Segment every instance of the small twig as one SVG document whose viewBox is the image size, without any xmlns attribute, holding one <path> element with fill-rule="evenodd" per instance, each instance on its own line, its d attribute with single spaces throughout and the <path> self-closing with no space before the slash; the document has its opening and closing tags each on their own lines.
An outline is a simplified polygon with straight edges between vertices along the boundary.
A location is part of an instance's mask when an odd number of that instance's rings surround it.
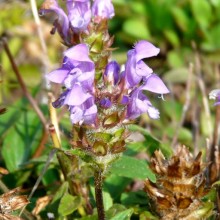
<svg viewBox="0 0 220 220">
<path fill-rule="evenodd" d="M 53 151 L 52 149 L 49 155 L 45 165 L 41 173 L 32 189 L 31 193 L 29 194 L 28 198 L 29 202 L 32 197 L 34 193 L 38 187 L 42 179 L 50 164 L 51 160 L 52 160 L 55 153 L 56 153 L 57 149 L 53 149 Z M 25 209 L 25 207 L 24 207 L 19 214 L 20 217 L 21 215 Z"/>
<path fill-rule="evenodd" d="M 46 54 L 47 53 L 47 49 L 45 41 L 43 35 L 41 28 L 41 25 L 39 17 L 37 8 L 36 3 L 36 1 L 34 0 L 30 0 L 32 12 L 34 17 L 35 22 L 37 27 L 38 35 L 40 40 L 41 46 L 43 50 L 44 54 Z"/>
<path fill-rule="evenodd" d="M 190 103 L 190 93 L 192 77 L 193 67 L 192 63 L 190 63 L 188 77 L 186 87 L 186 98 L 183 108 L 181 118 L 177 127 L 175 131 L 175 133 L 172 141 L 171 146 L 174 148 L 176 144 L 178 139 L 178 135 L 181 127 L 182 127 L 183 124 L 186 116 L 186 112 L 188 111 Z"/>
<path fill-rule="evenodd" d="M 193 114 L 192 118 L 193 132 L 193 147 L 194 145 L 193 151 L 195 157 L 199 152 L 199 135 L 200 129 L 199 131 L 200 120 L 199 122 L 200 114 L 200 105 L 199 107 L 197 97 L 194 97 L 194 99 L 192 103 L 193 103 Z"/>
<path fill-rule="evenodd" d="M 94 173 L 94 177 L 95 191 L 96 203 L 98 215 L 98 219 L 101 220 L 105 220 L 105 214 L 103 201 L 102 188 L 103 177 L 102 176 L 102 171 L 100 170 L 96 170 Z"/>
<path fill-rule="evenodd" d="M 47 142 L 49 134 L 47 130 L 43 130 L 43 133 L 38 147 L 32 157 L 33 158 L 38 158 L 42 153 L 44 149 L 45 145 L 46 141 Z"/>
<path fill-rule="evenodd" d="M 193 43 L 193 47 L 195 52 L 195 69 L 196 75 L 198 82 L 199 88 L 202 94 L 202 99 L 205 112 L 207 126 L 209 133 L 209 137 L 211 143 L 212 141 L 212 130 L 211 115 L 209 105 L 208 99 L 207 97 L 205 84 L 201 74 L 201 62 L 199 54 L 196 49 L 196 47 L 195 43 Z"/>
<path fill-rule="evenodd" d="M 38 116 L 43 125 L 45 130 L 47 129 L 47 121 L 43 114 L 41 110 L 36 103 L 36 102 L 27 89 L 25 84 L 23 80 L 16 64 L 9 48 L 6 40 L 5 37 L 2 37 L 0 40 L 2 42 L 3 46 L 11 64 L 13 70 L 15 74 L 23 92 L 26 97 L 29 101 L 34 110 Z"/>
</svg>

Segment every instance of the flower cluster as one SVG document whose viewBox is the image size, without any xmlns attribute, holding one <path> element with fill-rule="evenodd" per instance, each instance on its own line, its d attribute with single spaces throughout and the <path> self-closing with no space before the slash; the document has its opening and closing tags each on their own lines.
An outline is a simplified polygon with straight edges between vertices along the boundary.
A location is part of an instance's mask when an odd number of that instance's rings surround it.
<svg viewBox="0 0 220 220">
<path fill-rule="evenodd" d="M 74 146 L 89 150 L 96 155 L 103 156 L 107 154 L 115 154 L 123 151 L 127 134 L 126 124 L 140 116 L 143 113 L 147 113 L 151 119 L 159 119 L 159 111 L 152 104 L 145 94 L 146 91 L 162 95 L 170 92 L 161 79 L 155 74 L 151 68 L 146 65 L 143 59 L 155 56 L 159 53 L 159 49 L 149 42 L 142 40 L 135 44 L 134 48 L 128 51 L 125 68 L 121 68 L 119 64 L 115 61 L 111 61 L 111 46 L 114 40 L 109 35 L 107 22 L 114 14 L 114 9 L 110 0 L 94 0 L 92 6 L 89 0 L 66 0 L 68 15 L 60 8 L 55 0 L 46 0 L 41 11 L 45 13 L 52 11 L 56 13 L 58 17 L 54 24 L 65 44 L 69 47 L 63 54 L 63 61 L 62 66 L 46 75 L 50 81 L 61 85 L 63 90 L 59 98 L 52 104 L 56 108 L 60 107 L 64 105 L 68 106 L 70 114 L 70 118 L 78 136 L 72 145 Z"/>
<path fill-rule="evenodd" d="M 125 70 L 121 73 L 119 64 L 115 61 L 109 62 L 104 71 L 103 76 L 104 85 L 102 85 L 102 95 L 98 94 L 94 79 L 95 77 L 95 64 L 89 57 L 89 50 L 87 44 L 79 44 L 67 50 L 64 54 L 64 58 L 62 67 L 48 74 L 47 77 L 51 82 L 62 84 L 66 89 L 61 95 L 58 100 L 53 103 L 54 107 L 59 107 L 63 105 L 68 105 L 70 110 L 72 123 L 83 122 L 86 124 L 94 124 L 97 117 L 98 110 L 97 106 L 107 109 L 114 108 L 118 105 L 123 106 L 123 109 L 126 109 L 126 119 L 134 119 L 141 115 L 142 113 L 147 112 L 150 117 L 154 119 L 159 118 L 159 111 L 155 108 L 154 108 L 149 100 L 143 93 L 144 89 L 153 93 L 164 94 L 169 93 L 169 91 L 162 81 L 141 59 L 154 56 L 160 51 L 150 43 L 146 41 L 139 41 L 132 50 L 128 51 L 128 59 L 125 66 Z"/>
<path fill-rule="evenodd" d="M 108 19 L 114 17 L 114 9 L 112 4 L 110 0 L 95 0 L 91 8 L 90 0 L 66 0 L 67 15 L 65 12 L 59 5 L 56 0 L 45 0 L 43 4 L 40 12 L 42 15 L 53 12 L 57 15 L 57 19 L 54 22 L 54 27 L 51 33 L 55 33 L 57 30 L 61 37 L 67 45 L 70 45 L 72 40 L 72 35 L 79 32 L 86 31 L 90 22 L 92 17 L 98 17 Z"/>
</svg>

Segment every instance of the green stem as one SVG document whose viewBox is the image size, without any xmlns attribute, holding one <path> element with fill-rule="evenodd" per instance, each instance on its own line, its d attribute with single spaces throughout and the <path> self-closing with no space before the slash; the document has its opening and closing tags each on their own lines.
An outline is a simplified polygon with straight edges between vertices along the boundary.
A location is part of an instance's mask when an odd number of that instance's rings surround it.
<svg viewBox="0 0 220 220">
<path fill-rule="evenodd" d="M 105 216 L 103 200 L 102 189 L 102 181 L 103 183 L 102 171 L 100 170 L 96 170 L 94 174 L 95 191 L 96 203 L 98 215 L 98 219 L 101 220 L 105 220 Z"/>
</svg>

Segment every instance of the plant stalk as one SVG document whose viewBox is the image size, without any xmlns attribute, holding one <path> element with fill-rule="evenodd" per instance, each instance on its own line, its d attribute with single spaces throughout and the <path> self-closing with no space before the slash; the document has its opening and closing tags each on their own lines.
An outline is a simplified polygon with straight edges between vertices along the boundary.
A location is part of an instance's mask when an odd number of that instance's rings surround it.
<svg viewBox="0 0 220 220">
<path fill-rule="evenodd" d="M 103 180 L 102 171 L 100 170 L 95 170 L 94 175 L 95 191 L 96 203 L 98 215 L 98 219 L 101 220 L 105 220 L 105 216 L 103 200 L 102 188 L 102 184 Z"/>
</svg>

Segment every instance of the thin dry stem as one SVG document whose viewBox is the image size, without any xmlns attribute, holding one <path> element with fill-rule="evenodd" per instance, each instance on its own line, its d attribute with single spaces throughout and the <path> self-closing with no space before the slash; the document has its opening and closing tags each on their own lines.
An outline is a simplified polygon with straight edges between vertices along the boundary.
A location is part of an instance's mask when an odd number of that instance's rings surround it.
<svg viewBox="0 0 220 220">
<path fill-rule="evenodd" d="M 198 82 L 199 88 L 201 92 L 205 115 L 206 116 L 206 120 L 207 128 L 209 132 L 209 138 L 212 143 L 212 130 L 211 115 L 209 105 L 209 103 L 206 92 L 206 87 L 203 79 L 202 76 L 201 71 L 202 73 L 201 66 L 201 60 L 198 51 L 196 49 L 196 45 L 194 42 L 193 45 L 192 45 L 194 49 L 195 55 L 195 71 Z"/>
<path fill-rule="evenodd" d="M 26 97 L 29 101 L 34 110 L 38 116 L 43 125 L 45 130 L 47 130 L 47 121 L 43 114 L 41 110 L 38 106 L 36 102 L 27 89 L 25 84 L 22 78 L 18 68 L 15 62 L 11 52 L 8 46 L 7 41 L 4 36 L 3 38 L 2 36 L 1 41 L 3 46 L 11 64 L 13 70 L 15 74 L 23 92 Z"/>
<path fill-rule="evenodd" d="M 52 160 L 55 153 L 56 153 L 57 149 L 53 149 L 53 151 L 52 149 L 49 155 L 45 165 L 42 171 L 33 187 L 31 192 L 28 197 L 29 202 L 32 197 L 34 193 L 38 187 L 42 179 L 50 164 L 51 160 Z M 21 216 L 26 207 L 27 206 L 23 207 L 23 208 L 19 214 L 19 216 Z"/>
<path fill-rule="evenodd" d="M 56 109 L 52 106 L 52 102 L 55 101 L 54 97 L 52 93 L 48 93 L 48 103 L 49 107 L 50 119 L 52 125 L 53 123 L 56 133 L 57 137 L 60 143 L 61 141 L 60 136 L 60 132 L 59 128 L 58 119 L 56 111 Z"/>
<path fill-rule="evenodd" d="M 190 102 L 190 93 L 192 78 L 193 66 L 191 62 L 190 64 L 188 73 L 188 77 L 186 87 L 186 98 L 183 108 L 181 118 L 178 125 L 177 126 L 176 131 L 173 138 L 171 145 L 173 147 L 175 147 L 177 143 L 179 131 L 183 124 L 186 116 L 186 114 L 189 108 Z"/>
</svg>

